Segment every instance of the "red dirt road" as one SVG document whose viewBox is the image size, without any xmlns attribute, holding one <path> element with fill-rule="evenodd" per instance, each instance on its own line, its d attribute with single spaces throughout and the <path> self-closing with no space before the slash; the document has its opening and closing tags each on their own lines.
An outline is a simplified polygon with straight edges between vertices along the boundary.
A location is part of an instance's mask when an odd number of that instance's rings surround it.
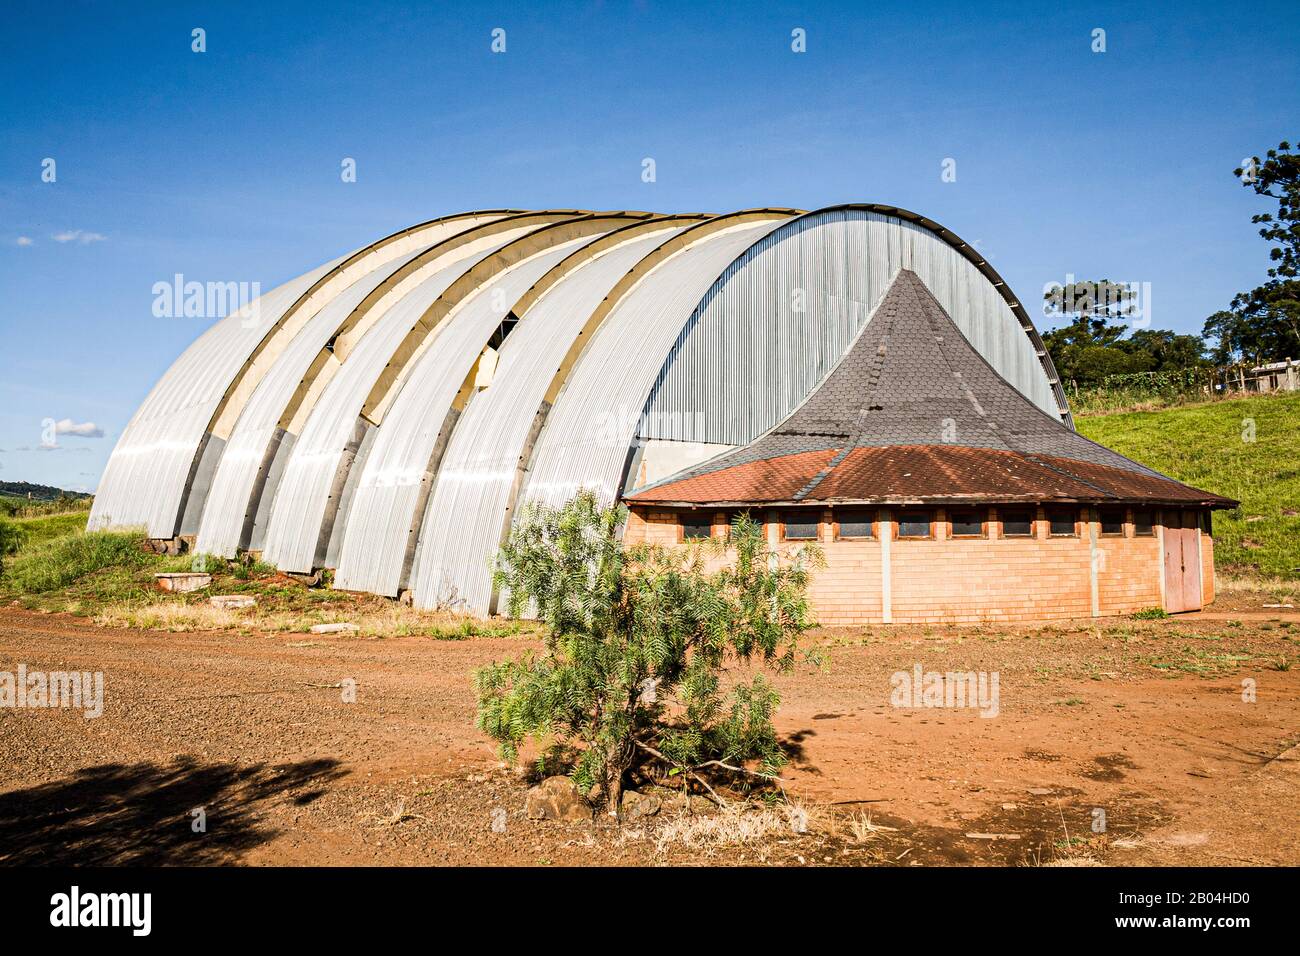
<svg viewBox="0 0 1300 956">
<path fill-rule="evenodd" d="M 1300 626 L 1263 622 L 1116 621 L 1044 628 L 880 628 L 822 633 L 830 664 L 775 678 L 784 699 L 777 724 L 795 761 L 786 772 L 792 794 L 812 807 L 813 831 L 740 848 L 655 845 L 668 813 L 641 824 L 535 824 L 522 816 L 524 781 L 499 767 L 494 750 L 473 727 L 472 669 L 536 646 L 527 639 L 430 639 L 147 632 L 98 628 L 79 618 L 0 609 L 0 669 L 103 671 L 104 715 L 92 720 L 73 710 L 0 708 L 0 863 L 538 864 L 794 862 L 900 864 L 1039 863 L 1075 853 L 1108 864 L 1299 864 L 1300 674 L 1276 663 L 1294 658 Z M 891 674 L 923 670 L 998 672 L 998 716 L 983 718 L 976 709 L 891 707 Z M 847 814 L 865 814 L 890 829 L 863 840 L 848 836 Z M 507 832 L 493 832 L 489 818 L 496 807 L 507 811 Z M 339 685 L 355 680 L 356 702 L 346 703 Z M 1254 681 L 1255 701 L 1243 701 L 1243 680 Z"/>
</svg>

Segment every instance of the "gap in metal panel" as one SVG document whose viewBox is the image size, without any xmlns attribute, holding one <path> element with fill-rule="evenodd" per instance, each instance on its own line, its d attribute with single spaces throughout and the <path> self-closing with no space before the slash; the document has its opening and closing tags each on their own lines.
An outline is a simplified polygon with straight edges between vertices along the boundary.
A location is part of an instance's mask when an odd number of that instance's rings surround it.
<svg viewBox="0 0 1300 956">
<path fill-rule="evenodd" d="M 498 327 L 492 334 L 488 341 L 488 345 L 495 350 L 499 350 L 506 337 L 513 331 L 520 319 L 512 310 L 503 320 Z"/>
</svg>

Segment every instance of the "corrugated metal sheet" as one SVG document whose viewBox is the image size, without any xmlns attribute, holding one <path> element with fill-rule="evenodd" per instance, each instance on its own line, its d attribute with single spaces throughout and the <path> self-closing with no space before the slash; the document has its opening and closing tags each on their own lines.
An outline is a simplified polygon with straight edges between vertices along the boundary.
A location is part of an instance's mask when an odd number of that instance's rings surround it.
<svg viewBox="0 0 1300 956">
<path fill-rule="evenodd" d="M 491 594 L 490 562 L 497 551 L 525 450 L 552 379 L 588 318 L 618 281 L 647 253 L 684 228 L 669 226 L 644 233 L 586 263 L 549 290 L 525 314 L 501 348 L 493 384 L 473 398 L 458 421 L 437 476 L 434 490 L 424 515 L 410 584 L 417 607 L 447 606 L 482 615 L 488 611 Z"/>
<path fill-rule="evenodd" d="M 591 488 L 605 501 L 613 501 L 621 492 L 621 484 L 646 398 L 684 322 L 719 275 L 743 250 L 783 222 L 785 217 L 747 224 L 714 234 L 674 255 L 644 278 L 614 309 L 585 351 L 548 416 L 534 454 L 521 500 L 560 504 L 580 489 Z"/>
<path fill-rule="evenodd" d="M 332 487 L 344 452 L 358 425 L 358 417 L 368 394 L 396 348 L 423 313 L 464 272 L 497 249 L 487 248 L 444 268 L 414 288 L 377 318 L 325 387 L 307 418 L 274 495 L 263 558 L 283 570 L 306 572 L 312 569 Z"/>
<path fill-rule="evenodd" d="M 181 507 L 194 460 L 213 415 L 236 374 L 261 341 L 305 292 L 350 256 L 343 256 L 268 292 L 253 303 L 217 322 L 189 347 L 156 384 L 121 435 L 100 482 L 88 525 L 89 529 L 144 526 L 151 537 L 170 538 L 177 532 Z"/>
<path fill-rule="evenodd" d="M 458 303 L 433 342 L 412 365 L 378 429 L 345 520 L 335 582 L 337 587 L 397 596 L 411 530 L 419 521 L 416 511 L 438 441 L 447 437 L 443 432 L 454 399 L 493 334 L 510 312 L 513 305 L 542 275 L 570 253 L 596 239 L 599 233 L 557 245 L 499 273 L 488 286 Z"/>
<path fill-rule="evenodd" d="M 209 492 L 196 542 L 198 552 L 233 557 L 246 542 L 240 542 L 256 480 L 272 442 L 277 440 L 278 421 L 312 363 L 349 315 L 374 289 L 423 251 L 422 247 L 369 272 L 321 309 L 286 345 L 252 393 L 239 416 L 221 458 Z"/>
<path fill-rule="evenodd" d="M 389 262 L 483 226 L 515 218 L 510 209 L 451 215 L 414 226 L 389 236 L 353 254 L 307 293 L 293 309 L 264 338 L 228 390 L 212 426 L 213 436 L 224 441 L 228 439 L 235 422 L 252 392 L 277 361 L 284 348 L 323 307 L 365 275 Z"/>
<path fill-rule="evenodd" d="M 278 344 L 291 336 L 322 307 L 371 267 L 405 253 L 422 239 L 432 241 L 474 224 L 504 217 L 508 209 L 453 215 L 405 229 L 324 265 L 267 293 L 255 303 L 215 324 L 188 349 L 157 384 L 124 431 L 102 477 L 90 519 L 90 528 L 145 525 L 150 537 L 169 538 L 180 532 L 182 512 L 200 514 L 203 502 L 187 502 L 199 461 L 197 456 L 218 457 L 227 434 L 223 421 L 232 422 L 261 376 L 278 355 Z M 217 444 L 208 449 L 213 428 Z"/>
<path fill-rule="evenodd" d="M 733 444 L 748 443 L 786 416 L 830 370 L 871 314 L 900 268 L 918 273 L 966 337 L 994 368 L 1048 414 L 1058 417 L 1057 399 L 1032 343 L 1000 292 L 959 252 L 928 229 L 892 216 L 852 209 L 839 209 L 796 218 L 754 245 L 717 280 L 680 334 L 647 402 L 639 434 L 646 438 Z"/>
</svg>

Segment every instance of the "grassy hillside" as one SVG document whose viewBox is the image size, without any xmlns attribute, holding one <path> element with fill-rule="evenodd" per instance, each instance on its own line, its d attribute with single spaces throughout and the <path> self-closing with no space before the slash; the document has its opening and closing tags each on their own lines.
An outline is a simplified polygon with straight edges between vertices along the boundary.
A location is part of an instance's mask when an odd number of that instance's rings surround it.
<svg viewBox="0 0 1300 956">
<path fill-rule="evenodd" d="M 27 518 L 49 515 L 65 514 L 75 512 L 88 513 L 93 503 L 93 497 L 62 497 L 48 500 L 0 495 L 0 517 Z"/>
<path fill-rule="evenodd" d="M 86 510 L 69 513 L 10 519 L 21 530 L 26 544 L 34 545 L 55 538 L 84 531 L 90 513 Z"/>
<path fill-rule="evenodd" d="M 32 501 L 52 501 L 62 498 L 82 499 L 91 497 L 88 493 L 70 491 L 53 486 L 24 482 L 14 482 L 0 481 L 0 497 L 12 497 L 27 502 L 29 493 Z"/>
<path fill-rule="evenodd" d="M 1253 397 L 1146 412 L 1127 412 L 1077 419 L 1080 433 L 1146 465 L 1196 487 L 1242 501 L 1238 510 L 1215 513 L 1216 566 L 1223 571 L 1300 579 L 1300 393 L 1276 397 Z"/>
</svg>

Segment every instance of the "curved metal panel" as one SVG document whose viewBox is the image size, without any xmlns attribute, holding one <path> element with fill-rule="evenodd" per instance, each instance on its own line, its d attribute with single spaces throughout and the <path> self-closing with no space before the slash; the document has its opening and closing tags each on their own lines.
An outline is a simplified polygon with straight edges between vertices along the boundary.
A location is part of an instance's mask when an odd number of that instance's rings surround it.
<svg viewBox="0 0 1300 956">
<path fill-rule="evenodd" d="M 351 467 L 357 454 L 367 455 L 374 440 L 372 432 L 385 411 L 378 398 L 397 393 L 395 386 L 441 330 L 449 313 L 467 296 L 506 268 L 555 243 L 601 231 L 608 219 L 593 213 L 549 212 L 520 218 L 513 228 L 494 237 L 503 241 L 481 251 L 420 284 L 375 319 L 371 314 L 367 321 L 339 335 L 334 352 L 317 374 L 309 413 L 305 404 L 292 421 L 305 421 L 275 493 L 263 557 L 286 571 L 306 571 L 327 562 L 327 545 L 342 540 L 334 517 L 342 511 L 344 519 L 360 470 Z"/>
<path fill-rule="evenodd" d="M 492 385 L 472 397 L 456 425 L 438 471 L 429 504 L 422 516 L 410 585 L 416 606 L 448 606 L 482 615 L 488 612 L 491 595 L 491 560 L 499 546 L 503 526 L 529 444 L 542 417 L 546 391 L 587 320 L 614 287 L 641 258 L 686 227 L 679 220 L 669 219 L 627 227 L 582 249 L 584 254 L 606 240 L 611 244 L 574 268 L 563 261 L 515 305 L 521 320 L 501 348 Z"/>
<path fill-rule="evenodd" d="M 578 247 L 592 242 L 599 234 L 570 239 L 505 269 L 487 285 L 458 303 L 433 342 L 415 361 L 389 404 L 365 462 L 345 522 L 335 581 L 337 587 L 396 596 L 401 585 L 409 540 L 439 464 L 439 449 L 444 449 L 456 417 L 452 404 L 484 352 L 490 337 L 511 313 L 513 304 L 543 275 Z M 605 226 L 607 230 L 623 220 L 612 220 Z"/>
<path fill-rule="evenodd" d="M 254 539 L 253 518 L 265 518 L 264 490 L 274 491 L 273 467 L 282 467 L 296 437 L 295 420 L 300 428 L 306 413 L 345 354 L 338 341 L 348 336 L 356 337 L 392 304 L 442 268 L 510 240 L 555 217 L 535 214 L 478 214 L 438 221 L 439 228 L 417 227 L 402 234 L 399 242 L 387 243 L 384 256 L 372 256 L 371 269 L 302 325 L 299 333 L 271 348 L 263 348 L 256 360 L 269 362 L 235 422 L 216 470 L 198 531 L 197 550 L 228 556 L 243 548 L 260 547 Z M 396 260 L 389 255 L 396 248 L 404 252 Z"/>
<path fill-rule="evenodd" d="M 415 322 L 459 276 L 494 250 L 487 249 L 447 266 L 421 282 L 376 319 L 345 360 L 339 364 L 313 404 L 287 462 L 272 503 L 263 558 L 283 570 L 311 572 L 317 556 L 322 526 L 331 497 L 338 501 L 335 480 L 349 450 L 354 453 L 361 437 L 351 440 L 358 430 L 362 406 L 378 375 Z"/>
<path fill-rule="evenodd" d="M 609 503 L 619 496 L 644 403 L 668 353 L 687 319 L 722 271 L 749 246 L 789 217 L 783 216 L 738 225 L 686 247 L 653 270 L 615 306 L 581 356 L 550 411 L 532 459 L 521 500 L 560 504 L 585 486 Z"/>
<path fill-rule="evenodd" d="M 211 417 L 239 369 L 267 332 L 316 283 L 349 257 L 341 257 L 282 285 L 216 323 L 187 348 L 153 388 L 120 436 L 101 479 L 88 524 L 89 529 L 144 526 L 149 537 L 172 538 L 178 531 L 184 496 Z"/>
<path fill-rule="evenodd" d="M 849 203 L 830 207 L 817 211 L 822 213 L 842 209 L 866 210 L 897 218 L 924 227 L 972 263 L 998 292 L 1016 317 L 1030 342 L 1057 399 L 1058 407 L 1054 413 L 1070 428 L 1074 428 L 1072 415 L 1060 377 L 1037 329 L 1022 304 L 1006 282 L 979 251 L 942 225 L 928 218 L 902 208 L 880 204 Z"/>
<path fill-rule="evenodd" d="M 269 332 L 247 359 L 214 416 L 211 432 L 219 439 L 227 439 L 248 398 L 279 358 L 284 349 L 326 304 L 372 271 L 398 259 L 409 259 L 411 253 L 431 247 L 481 226 L 506 220 L 519 214 L 510 210 L 491 210 L 457 214 L 432 220 L 397 232 L 351 255 L 311 288 Z"/>
<path fill-rule="evenodd" d="M 419 250 L 369 273 L 320 310 L 285 347 L 246 401 L 216 469 L 199 528 L 195 551 L 229 557 L 248 546 L 249 507 L 256 507 L 254 488 L 275 444 L 284 440 L 284 431 L 277 426 L 286 407 L 317 354 L 327 346 L 341 324 L 379 284 L 419 254 Z"/>
<path fill-rule="evenodd" d="M 648 400 L 640 432 L 641 438 L 737 445 L 748 443 L 788 415 L 838 361 L 872 313 L 900 268 L 915 271 L 933 292 L 968 340 L 1005 379 L 1051 416 L 1060 417 L 1057 398 L 1032 343 L 1006 301 L 977 266 L 925 226 L 863 209 L 841 207 L 802 216 L 763 238 L 731 265 L 707 294 L 679 336 Z"/>
<path fill-rule="evenodd" d="M 201 512 L 203 502 L 188 502 L 197 472 L 214 468 L 227 434 L 224 428 L 238 413 L 265 365 L 255 361 L 260 352 L 276 355 L 280 331 L 288 328 L 290 336 L 319 309 L 373 264 L 403 254 L 407 244 L 451 226 L 452 232 L 473 221 L 488 221 L 510 211 L 455 214 L 406 229 L 339 258 L 281 286 L 213 326 L 191 346 L 164 375 L 123 432 L 105 471 L 88 526 L 92 528 L 144 525 L 150 537 L 169 538 L 181 532 L 184 514 Z"/>
</svg>

